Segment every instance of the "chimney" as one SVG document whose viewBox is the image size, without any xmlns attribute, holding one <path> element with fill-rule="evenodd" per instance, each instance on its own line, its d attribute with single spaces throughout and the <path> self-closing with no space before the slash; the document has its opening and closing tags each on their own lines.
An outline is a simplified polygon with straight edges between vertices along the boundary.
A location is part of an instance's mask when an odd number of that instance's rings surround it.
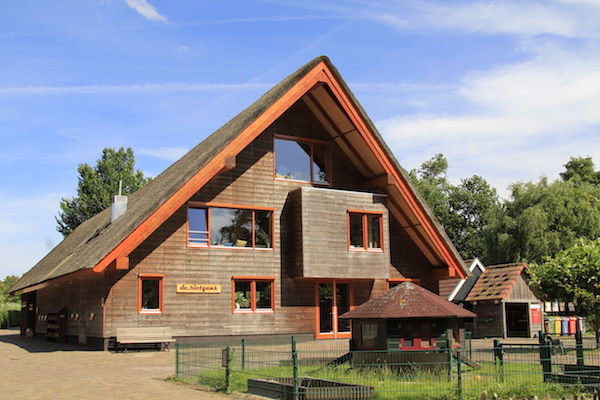
<svg viewBox="0 0 600 400">
<path fill-rule="evenodd" d="M 127 209 L 127 205 L 128 197 L 121 194 L 122 190 L 122 181 L 119 181 L 119 194 L 114 196 L 111 211 L 111 224 L 118 218 L 125 213 Z"/>
</svg>

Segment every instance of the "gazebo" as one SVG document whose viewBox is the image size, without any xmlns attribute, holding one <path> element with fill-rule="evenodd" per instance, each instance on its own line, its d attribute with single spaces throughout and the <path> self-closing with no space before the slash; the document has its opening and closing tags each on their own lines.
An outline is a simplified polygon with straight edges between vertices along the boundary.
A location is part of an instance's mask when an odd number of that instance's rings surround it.
<svg viewBox="0 0 600 400">
<path fill-rule="evenodd" d="M 352 350 L 427 350 L 445 346 L 447 336 L 451 330 L 453 347 L 460 346 L 464 339 L 464 321 L 476 317 L 475 314 L 447 300 L 412 282 L 404 282 L 378 297 L 367 302 L 344 314 L 340 318 L 352 320 Z"/>
</svg>

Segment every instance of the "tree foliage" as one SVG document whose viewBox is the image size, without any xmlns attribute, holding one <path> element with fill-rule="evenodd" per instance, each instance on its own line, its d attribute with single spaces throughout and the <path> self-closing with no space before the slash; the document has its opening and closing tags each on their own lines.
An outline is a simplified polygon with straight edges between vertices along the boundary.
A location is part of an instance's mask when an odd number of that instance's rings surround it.
<svg viewBox="0 0 600 400">
<path fill-rule="evenodd" d="M 148 182 L 149 178 L 144 177 L 143 172 L 135 169 L 135 158 L 132 148 L 120 148 L 116 150 L 112 148 L 106 148 L 102 151 L 102 155 L 94 168 L 86 163 L 80 164 L 78 168 L 79 177 L 76 196 L 72 198 L 62 198 L 60 204 L 61 210 L 56 218 L 57 230 L 65 237 L 84 221 L 110 206 L 114 195 L 118 194 L 119 181 L 122 181 L 122 194 L 127 195 L 135 191 Z"/>
<path fill-rule="evenodd" d="M 587 238 L 594 239 L 600 236 L 600 186 L 575 179 L 549 183 L 546 177 L 535 183 L 516 183 L 511 186 L 511 199 L 504 202 L 501 212 L 492 219 L 486 240 L 489 259 L 495 262 L 513 262 L 517 261 L 540 262 L 547 256 L 553 257 L 560 251 L 572 246 L 578 238 Z"/>
<path fill-rule="evenodd" d="M 484 232 L 488 229 L 490 218 L 499 211 L 500 205 L 496 191 L 482 177 L 475 175 L 469 178 L 463 179 L 459 185 L 452 185 L 447 178 L 448 163 L 443 154 L 436 154 L 433 158 L 423 163 L 419 169 L 410 172 L 411 177 L 424 199 L 446 231 L 450 238 L 464 258 L 485 258 L 485 247 Z"/>
<path fill-rule="evenodd" d="M 600 184 L 600 171 L 596 171 L 591 157 L 571 157 L 569 162 L 564 165 L 565 171 L 559 174 L 564 181 L 584 182 L 597 185 Z"/>
<path fill-rule="evenodd" d="M 573 246 L 558 252 L 555 257 L 545 257 L 543 262 L 538 265 L 534 263 L 529 270 L 531 277 L 531 283 L 541 289 L 549 299 L 559 299 L 565 301 L 574 301 L 582 313 L 593 313 L 595 317 L 596 338 L 600 338 L 600 237 L 594 240 L 588 239 L 578 239 Z"/>
<path fill-rule="evenodd" d="M 19 296 L 12 296 L 6 293 L 20 278 L 14 275 L 9 275 L 4 278 L 0 283 L 0 304 L 11 303 L 15 303 L 20 302 Z"/>
</svg>

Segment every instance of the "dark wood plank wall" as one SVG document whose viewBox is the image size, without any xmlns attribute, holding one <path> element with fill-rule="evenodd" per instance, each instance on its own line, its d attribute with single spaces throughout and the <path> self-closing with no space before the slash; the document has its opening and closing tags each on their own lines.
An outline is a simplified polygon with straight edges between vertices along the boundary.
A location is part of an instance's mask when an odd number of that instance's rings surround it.
<svg viewBox="0 0 600 400">
<path fill-rule="evenodd" d="M 422 286 L 434 292 L 438 293 L 438 284 L 437 279 L 433 273 L 431 264 L 414 243 L 399 222 L 395 218 L 390 218 L 390 239 L 392 244 L 391 251 L 391 257 L 390 278 L 419 278 Z"/>
<path fill-rule="evenodd" d="M 449 295 L 450 295 L 457 285 L 461 280 L 462 279 L 458 278 L 453 277 L 451 278 L 440 279 L 438 282 L 438 294 L 443 297 L 447 299 Z"/>
<path fill-rule="evenodd" d="M 65 307 L 67 308 L 67 334 L 70 340 L 84 344 L 88 342 L 88 337 L 102 337 L 103 331 L 103 309 L 102 304 L 107 294 L 105 290 L 105 276 L 101 274 L 90 274 L 83 277 L 75 277 L 57 284 L 51 284 L 37 292 L 37 316 L 58 312 Z M 36 323 L 36 332 L 43 334 L 46 330 L 46 321 L 41 321 L 37 318 Z"/>
<path fill-rule="evenodd" d="M 501 303 L 496 303 L 492 301 L 483 301 L 473 305 L 473 312 L 477 314 L 478 316 L 475 321 L 475 336 L 479 338 L 486 337 L 504 337 L 504 305 Z"/>
<path fill-rule="evenodd" d="M 527 282 L 523 272 L 518 278 L 508 295 L 504 299 L 505 302 L 518 301 L 526 301 L 540 303 L 542 302 L 537 298 L 535 294 L 531 289 Z"/>
<path fill-rule="evenodd" d="M 112 283 L 106 304 L 104 337 L 114 336 L 116 327 L 164 325 L 172 327 L 175 336 L 192 336 L 307 333 L 314 332 L 316 322 L 315 283 L 309 279 L 290 279 L 293 268 L 286 268 L 281 251 L 281 236 L 294 231 L 283 212 L 290 192 L 308 184 L 274 180 L 273 135 L 278 134 L 328 140 L 328 135 L 302 102 L 295 105 L 238 155 L 235 168 L 214 178 L 190 200 L 252 206 L 273 207 L 275 211 L 274 251 L 193 248 L 186 245 L 186 206 L 180 209 L 130 255 L 130 272 L 113 271 L 108 274 Z M 232 312 L 231 276 L 275 276 L 276 298 L 276 311 L 271 314 L 236 314 Z M 164 274 L 164 312 L 160 315 L 139 315 L 137 308 L 138 275 L 143 273 Z M 332 143 L 333 187 L 341 189 L 360 189 L 363 178 L 336 145 Z M 427 282 L 427 270 L 421 268 L 424 258 L 417 250 L 400 250 L 396 256 L 397 263 L 411 271 L 413 277 L 420 277 Z M 355 304 L 360 304 L 387 289 L 386 279 L 354 281 Z M 222 294 L 176 294 L 177 283 L 209 283 L 222 285 Z M 407 236 L 395 235 L 390 246 L 417 248 Z M 293 243 L 284 247 L 287 253 L 294 248 Z M 345 233 L 346 224 L 338 228 Z M 288 223 L 282 231 L 282 220 Z M 400 274 L 396 268 L 390 267 L 396 274 Z"/>
</svg>

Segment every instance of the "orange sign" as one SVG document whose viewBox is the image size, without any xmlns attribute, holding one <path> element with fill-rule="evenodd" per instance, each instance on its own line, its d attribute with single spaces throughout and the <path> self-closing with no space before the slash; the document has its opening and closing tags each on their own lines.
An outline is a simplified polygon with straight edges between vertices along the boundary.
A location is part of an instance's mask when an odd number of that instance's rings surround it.
<svg viewBox="0 0 600 400">
<path fill-rule="evenodd" d="M 191 283 L 189 284 L 177 284 L 176 289 L 176 293 L 221 293 L 221 284 L 201 284 Z"/>
</svg>

